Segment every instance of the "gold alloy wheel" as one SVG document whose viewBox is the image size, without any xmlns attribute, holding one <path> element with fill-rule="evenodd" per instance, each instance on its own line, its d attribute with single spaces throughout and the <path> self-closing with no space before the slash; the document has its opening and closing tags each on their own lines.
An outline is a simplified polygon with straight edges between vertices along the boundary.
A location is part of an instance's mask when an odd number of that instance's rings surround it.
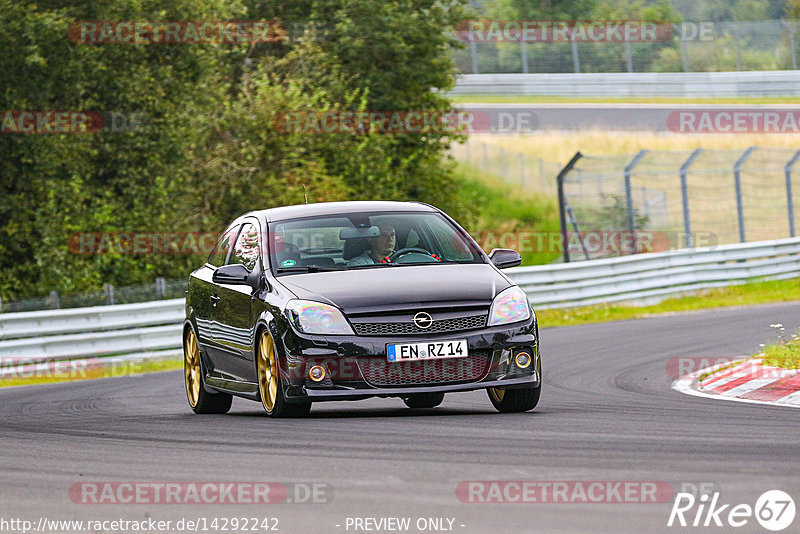
<svg viewBox="0 0 800 534">
<path fill-rule="evenodd" d="M 193 331 L 190 327 L 187 331 L 186 342 L 184 348 L 184 364 L 186 391 L 188 400 L 192 408 L 196 407 L 199 399 L 201 383 L 200 378 L 201 369 L 199 359 L 199 352 L 196 338 Z"/>
<path fill-rule="evenodd" d="M 489 388 L 488 390 L 490 395 L 492 399 L 499 403 L 503 401 L 505 390 L 496 388 Z"/>
<path fill-rule="evenodd" d="M 273 411 L 278 393 L 278 369 L 275 356 L 274 342 L 266 331 L 262 333 L 259 345 L 258 361 L 259 381 L 259 389 L 264 407 L 270 414 Z"/>
</svg>

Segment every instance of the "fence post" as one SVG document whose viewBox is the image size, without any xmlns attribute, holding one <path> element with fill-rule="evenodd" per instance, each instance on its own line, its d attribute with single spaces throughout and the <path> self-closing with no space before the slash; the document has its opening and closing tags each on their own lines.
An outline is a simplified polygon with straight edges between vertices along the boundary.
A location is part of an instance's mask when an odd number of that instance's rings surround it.
<svg viewBox="0 0 800 534">
<path fill-rule="evenodd" d="M 114 285 L 107 283 L 103 286 L 106 299 L 106 303 L 109 305 L 115 305 L 114 292 Z"/>
<path fill-rule="evenodd" d="M 688 196 L 688 188 L 687 179 L 688 169 L 703 150 L 702 148 L 698 148 L 690 155 L 680 168 L 680 174 L 682 197 L 683 216 L 685 239 L 685 247 L 689 248 L 693 246 L 693 242 L 691 234 L 690 216 Z"/>
<path fill-rule="evenodd" d="M 684 34 L 684 29 L 683 25 L 679 25 L 673 24 L 673 28 L 676 35 L 678 35 L 682 66 L 684 72 L 689 72 L 689 61 L 687 48 L 686 41 Z"/>
<path fill-rule="evenodd" d="M 165 279 L 162 277 L 158 277 L 155 279 L 156 295 L 156 299 L 163 299 L 165 292 Z"/>
<path fill-rule="evenodd" d="M 789 43 L 791 55 L 792 65 L 792 70 L 797 70 L 796 44 L 795 43 L 795 31 L 793 27 L 785 20 L 781 19 L 781 22 L 784 27 L 787 28 L 789 35 Z"/>
<path fill-rule="evenodd" d="M 740 242 L 745 243 L 746 241 L 745 226 L 743 211 L 743 203 L 741 186 L 740 171 L 742 166 L 756 148 L 755 146 L 748 148 L 737 161 L 734 166 L 734 174 L 737 208 Z"/>
<path fill-rule="evenodd" d="M 474 40 L 470 40 L 471 61 L 472 65 L 473 74 L 479 74 L 478 62 L 477 51 L 477 45 Z"/>
<path fill-rule="evenodd" d="M 2 297 L 0 297 L 0 313 L 1 313 L 3 308 L 2 305 Z"/>
<path fill-rule="evenodd" d="M 49 295 L 51 302 L 51 308 L 54 309 L 60 309 L 60 299 L 57 291 L 55 290 L 51 290 L 49 294 Z"/>
<path fill-rule="evenodd" d="M 626 59 L 627 73 L 633 73 L 632 57 L 632 53 L 630 41 L 626 40 L 625 39 L 624 44 Z"/>
<path fill-rule="evenodd" d="M 800 156 L 800 150 L 798 150 L 786 165 L 785 168 L 785 179 L 787 199 L 787 206 L 789 222 L 790 237 L 795 237 L 795 220 L 794 213 L 793 196 L 791 178 L 792 168 Z"/>
<path fill-rule="evenodd" d="M 580 73 L 580 62 L 578 52 L 577 43 L 573 38 L 571 41 L 571 47 L 573 59 L 574 73 Z"/>
<path fill-rule="evenodd" d="M 520 47 L 522 66 L 522 73 L 529 73 L 528 61 L 527 48 L 527 42 L 520 38 Z"/>
<path fill-rule="evenodd" d="M 579 152 L 576 153 L 557 176 L 557 182 L 559 209 L 559 216 L 561 231 L 562 250 L 565 263 L 569 263 L 570 259 L 569 255 L 567 234 L 568 230 L 566 216 L 566 200 L 563 183 L 566 174 L 571 171 L 574 166 L 583 155 Z"/>
<path fill-rule="evenodd" d="M 624 172 L 625 190 L 628 215 L 628 223 L 631 234 L 633 248 L 631 254 L 635 254 L 637 250 L 636 228 L 633 204 L 631 182 L 631 174 L 634 168 L 648 152 L 648 149 L 642 150 L 634 156 L 633 160 L 625 167 Z"/>
</svg>

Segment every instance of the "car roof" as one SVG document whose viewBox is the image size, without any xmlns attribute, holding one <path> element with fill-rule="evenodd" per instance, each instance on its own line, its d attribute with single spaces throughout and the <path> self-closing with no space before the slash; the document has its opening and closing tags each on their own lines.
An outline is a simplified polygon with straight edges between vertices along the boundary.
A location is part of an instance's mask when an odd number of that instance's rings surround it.
<svg viewBox="0 0 800 534">
<path fill-rule="evenodd" d="M 434 212 L 438 210 L 432 206 L 418 202 L 376 201 L 344 201 L 342 202 L 329 202 L 284 206 L 251 212 L 245 215 L 262 217 L 269 222 L 316 216 L 339 215 L 346 215 L 359 212 L 379 212 L 383 213 L 400 212 Z"/>
</svg>

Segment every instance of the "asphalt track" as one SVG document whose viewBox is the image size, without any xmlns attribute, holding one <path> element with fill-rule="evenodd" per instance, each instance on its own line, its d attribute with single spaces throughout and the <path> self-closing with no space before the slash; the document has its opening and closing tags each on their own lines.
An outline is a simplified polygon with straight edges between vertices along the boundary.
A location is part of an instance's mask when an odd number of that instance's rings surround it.
<svg viewBox="0 0 800 534">
<path fill-rule="evenodd" d="M 494 411 L 484 391 L 449 395 L 440 408 L 412 412 L 394 398 L 316 405 L 306 420 L 270 420 L 256 403 L 237 399 L 228 416 L 195 416 L 186 405 L 181 372 L 0 390 L 0 518 L 98 519 L 277 517 L 279 533 L 356 532 L 345 528 L 347 517 L 411 517 L 412 525 L 420 517 L 454 517 L 454 533 L 727 531 L 731 528 L 666 528 L 672 503 L 642 504 L 630 503 L 462 504 L 454 493 L 459 482 L 473 480 L 577 481 L 665 481 L 673 484 L 713 482 L 722 502 L 753 504 L 763 491 L 782 488 L 800 504 L 800 410 L 717 401 L 683 395 L 672 390 L 665 366 L 672 357 L 741 355 L 755 351 L 760 343 L 775 338 L 768 324 L 782 322 L 789 330 L 800 323 L 800 302 L 671 315 L 624 322 L 541 330 L 545 380 L 542 401 L 533 413 L 501 415 Z M 328 504 L 224 505 L 92 505 L 72 503 L 68 488 L 83 481 L 245 481 L 324 482 L 332 486 L 332 498 Z M 766 532 L 752 519 L 736 532 Z M 786 533 L 800 529 L 800 517 Z"/>
</svg>

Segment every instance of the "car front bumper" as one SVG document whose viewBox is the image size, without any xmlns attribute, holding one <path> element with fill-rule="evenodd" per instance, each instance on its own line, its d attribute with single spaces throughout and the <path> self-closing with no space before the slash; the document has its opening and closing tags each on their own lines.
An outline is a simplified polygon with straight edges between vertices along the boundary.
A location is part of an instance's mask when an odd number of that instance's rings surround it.
<svg viewBox="0 0 800 534">
<path fill-rule="evenodd" d="M 441 393 L 493 388 L 537 387 L 540 383 L 540 358 L 538 336 L 535 318 L 527 321 L 507 326 L 489 327 L 478 330 L 430 335 L 386 336 L 310 336 L 287 330 L 282 340 L 286 355 L 282 369 L 284 392 L 288 401 L 293 402 L 361 399 L 375 396 L 386 397 L 402 397 L 422 393 Z M 444 341 L 466 339 L 469 357 L 392 363 L 387 361 L 386 344 Z M 308 375 L 309 369 L 315 365 L 322 366 L 327 373 L 323 381 L 313 382 Z M 515 354 L 526 351 L 532 358 L 530 364 L 521 369 L 516 363 Z"/>
</svg>

